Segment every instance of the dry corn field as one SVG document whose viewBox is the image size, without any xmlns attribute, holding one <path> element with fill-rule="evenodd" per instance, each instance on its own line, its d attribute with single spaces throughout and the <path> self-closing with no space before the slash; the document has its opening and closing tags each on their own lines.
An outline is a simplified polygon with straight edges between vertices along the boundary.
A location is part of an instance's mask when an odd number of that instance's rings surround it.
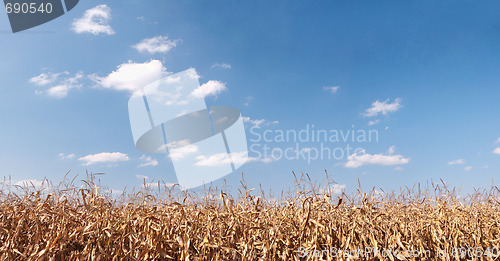
<svg viewBox="0 0 500 261">
<path fill-rule="evenodd" d="M 11 188 L 4 185 L 0 195 L 0 260 L 497 260 L 500 235 L 499 191 L 495 186 L 488 190 L 479 190 L 465 197 L 459 198 L 456 191 L 451 191 L 442 183 L 402 189 L 398 192 L 384 193 L 373 189 L 369 192 L 362 192 L 361 188 L 351 195 L 341 194 L 331 182 L 323 188 L 303 175 L 296 179 L 296 186 L 275 199 L 257 190 L 248 189 L 243 181 L 234 198 L 226 189 L 207 189 L 199 195 L 156 184 L 142 187 L 140 191 L 114 196 L 95 181 L 96 176 L 91 174 L 80 186 L 74 186 L 75 180 L 65 181 L 58 186 Z"/>
</svg>

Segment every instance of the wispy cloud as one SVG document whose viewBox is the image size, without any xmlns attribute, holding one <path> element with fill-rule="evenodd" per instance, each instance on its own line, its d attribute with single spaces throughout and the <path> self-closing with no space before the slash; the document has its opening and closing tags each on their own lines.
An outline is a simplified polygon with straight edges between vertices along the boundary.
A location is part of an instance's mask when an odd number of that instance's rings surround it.
<svg viewBox="0 0 500 261">
<path fill-rule="evenodd" d="M 380 120 L 378 119 L 374 119 L 376 120 L 369 121 L 368 124 L 370 126 L 372 126 L 380 122 Z"/>
<path fill-rule="evenodd" d="M 63 153 L 59 153 L 59 155 L 58 155 L 60 159 L 64 160 L 67 159 L 71 159 L 75 158 L 75 154 L 74 153 L 68 154 L 67 155 Z"/>
<path fill-rule="evenodd" d="M 227 69 L 231 69 L 231 65 L 226 63 L 217 63 L 215 64 L 214 64 L 210 67 L 213 68 L 220 68 Z"/>
<path fill-rule="evenodd" d="M 38 86 L 43 86 L 56 82 L 59 76 L 62 75 L 69 75 L 69 72 L 65 71 L 64 72 L 58 73 L 53 73 L 49 72 L 45 73 L 41 73 L 41 74 L 30 79 L 29 82 Z"/>
<path fill-rule="evenodd" d="M 146 52 L 150 54 L 161 53 L 166 53 L 176 46 L 177 44 L 181 42 L 181 40 L 180 39 L 172 40 L 168 40 L 168 36 L 155 36 L 157 37 L 148 38 L 144 39 L 135 45 L 133 45 L 133 48 L 140 52 Z"/>
<path fill-rule="evenodd" d="M 387 154 L 391 155 L 395 153 L 396 147 L 397 146 L 392 145 L 394 146 L 389 147 L 388 152 L 387 150 Z"/>
<path fill-rule="evenodd" d="M 249 118 L 251 117 L 242 117 L 243 122 L 246 123 L 250 124 L 254 126 L 258 126 L 258 127 L 266 125 L 272 125 L 279 124 L 279 121 L 270 121 L 263 119 L 254 119 L 256 120 Z"/>
<path fill-rule="evenodd" d="M 144 155 L 142 155 L 139 159 L 145 163 L 140 164 L 138 167 L 156 166 L 159 164 L 157 160 L 152 158 L 152 157 Z"/>
<path fill-rule="evenodd" d="M 103 34 L 111 35 L 116 34 L 112 27 L 108 24 L 111 19 L 111 9 L 106 5 L 99 5 L 95 7 L 87 10 L 82 17 L 74 20 L 71 26 L 72 30 L 77 33 L 89 33 L 94 35 Z"/>
<path fill-rule="evenodd" d="M 462 165 L 466 163 L 465 159 L 457 159 L 455 160 L 450 161 L 449 160 L 448 165 Z"/>
<path fill-rule="evenodd" d="M 496 154 L 500 154 L 500 147 L 498 147 L 494 149 L 492 153 Z"/>
<path fill-rule="evenodd" d="M 390 104 L 389 99 L 388 99 L 382 102 L 378 100 L 372 103 L 372 106 L 365 111 L 364 114 L 365 117 L 371 117 L 376 116 L 380 114 L 385 115 L 389 113 L 398 111 L 401 107 L 402 109 L 402 103 L 401 105 L 402 99 L 400 98 L 396 98 L 394 102 Z"/>
<path fill-rule="evenodd" d="M 149 177 L 144 175 L 135 175 L 136 178 L 141 180 L 148 179 L 149 179 Z"/>
<path fill-rule="evenodd" d="M 83 166 L 87 166 L 100 163 L 115 163 L 122 162 L 130 160 L 129 159 L 128 155 L 123 153 L 117 152 L 110 153 L 106 152 L 102 152 L 104 153 L 92 154 L 79 158 L 78 160 L 83 162 Z"/>
<path fill-rule="evenodd" d="M 464 169 L 464 171 L 468 171 L 472 170 L 473 167 L 471 166 L 466 166 Z"/>
<path fill-rule="evenodd" d="M 254 96 L 247 96 L 245 99 L 244 106 L 248 106 L 250 103 L 254 98 Z"/>
<path fill-rule="evenodd" d="M 355 153 L 348 156 L 348 160 L 344 166 L 348 168 L 357 168 L 364 165 L 401 165 L 409 163 L 410 159 L 405 157 L 401 155 L 391 155 L 394 153 L 394 149 L 389 148 L 388 154 L 368 154 L 363 150 L 358 153 Z"/>
<path fill-rule="evenodd" d="M 341 88 L 338 86 L 327 86 L 322 88 L 324 89 L 322 90 L 328 91 L 333 94 L 334 94 Z"/>
<path fill-rule="evenodd" d="M 192 91 L 191 95 L 196 98 L 204 98 L 208 96 L 215 96 L 220 93 L 226 90 L 227 90 L 226 85 L 219 81 L 211 80 L 204 84 L 203 84 L 194 90 Z"/>
<path fill-rule="evenodd" d="M 68 94 L 71 89 L 78 88 L 82 86 L 81 80 L 84 78 L 84 74 L 82 72 L 78 72 L 72 77 L 68 77 L 70 74 L 66 71 L 59 73 L 43 73 L 30 79 L 30 83 L 32 83 L 38 86 L 46 86 L 52 84 L 53 86 L 45 90 L 36 90 L 35 93 L 38 94 L 45 94 L 52 97 L 59 99 L 65 98 Z"/>
</svg>

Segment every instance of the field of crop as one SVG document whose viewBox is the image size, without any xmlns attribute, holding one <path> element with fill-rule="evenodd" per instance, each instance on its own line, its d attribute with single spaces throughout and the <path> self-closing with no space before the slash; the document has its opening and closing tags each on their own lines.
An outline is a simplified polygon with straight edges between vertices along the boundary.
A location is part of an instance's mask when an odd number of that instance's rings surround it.
<svg viewBox="0 0 500 261">
<path fill-rule="evenodd" d="M 257 190 L 246 188 L 244 180 L 239 190 L 230 194 L 225 188 L 219 189 L 207 188 L 201 196 L 165 187 L 160 183 L 143 187 L 140 191 L 112 197 L 109 191 L 99 186 L 95 175 L 90 175 L 80 186 L 75 186 L 75 180 L 65 181 L 56 186 L 14 188 L 3 185 L 0 196 L 0 260 L 7 260 L 495 260 L 499 259 L 500 233 L 499 189 L 479 190 L 466 197 L 458 197 L 458 192 L 448 189 L 443 182 L 415 186 L 390 193 L 383 193 L 373 189 L 366 193 L 361 190 L 351 195 L 333 193 L 332 182 L 322 182 L 323 186 L 309 180 L 307 175 L 296 176 L 296 186 L 276 199 Z"/>
</svg>

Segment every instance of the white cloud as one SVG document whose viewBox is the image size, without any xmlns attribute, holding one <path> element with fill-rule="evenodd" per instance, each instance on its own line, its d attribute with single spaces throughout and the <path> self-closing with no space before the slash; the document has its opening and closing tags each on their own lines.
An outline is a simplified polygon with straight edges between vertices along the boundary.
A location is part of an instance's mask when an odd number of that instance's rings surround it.
<svg viewBox="0 0 500 261">
<path fill-rule="evenodd" d="M 197 166 L 206 166 L 210 167 L 217 166 L 221 166 L 225 165 L 230 164 L 229 159 L 227 153 L 216 153 L 218 154 L 211 155 L 207 157 L 208 156 L 200 155 L 195 158 L 199 161 L 194 164 Z"/>
<path fill-rule="evenodd" d="M 194 153 L 198 152 L 198 147 L 195 145 L 192 144 L 177 148 L 171 148 L 169 151 L 169 156 L 172 160 L 173 161 L 179 161 L 183 159 L 187 156 Z"/>
<path fill-rule="evenodd" d="M 211 80 L 192 91 L 191 95 L 196 98 L 204 98 L 207 96 L 213 96 L 218 94 L 222 92 L 223 91 L 227 90 L 225 84 L 219 81 L 217 81 Z"/>
<path fill-rule="evenodd" d="M 95 7 L 87 10 L 86 10 L 82 17 L 74 20 L 71 27 L 72 30 L 77 33 L 90 33 L 94 35 L 103 34 L 111 35 L 115 34 L 115 33 L 111 26 L 108 24 L 111 19 L 111 9 L 106 5 L 99 5 Z"/>
<path fill-rule="evenodd" d="M 500 154 L 500 147 L 498 147 L 494 149 L 492 153 L 496 154 Z"/>
<path fill-rule="evenodd" d="M 210 167 L 221 166 L 225 165 L 230 164 L 230 161 L 227 153 L 219 153 L 208 156 L 200 155 L 195 158 L 199 161 L 194 164 L 197 166 L 203 166 Z M 250 162 L 257 162 L 270 163 L 274 161 L 272 158 L 268 158 L 260 159 L 261 158 L 248 157 L 248 152 L 237 152 L 235 153 L 230 153 L 231 159 L 234 164 L 239 165 Z"/>
<path fill-rule="evenodd" d="M 150 83 L 154 81 L 162 78 L 168 74 L 167 70 L 159 60 L 153 60 L 143 63 L 134 63 L 130 61 L 127 63 L 122 64 L 118 66 L 116 71 L 111 72 L 108 76 L 104 77 L 92 76 L 93 80 L 103 87 L 123 91 L 128 91 L 133 92 L 138 90 Z"/>
<path fill-rule="evenodd" d="M 242 117 L 243 122 L 246 123 L 251 123 L 252 125 L 259 126 L 267 121 L 265 119 L 253 120 L 248 117 Z"/>
<path fill-rule="evenodd" d="M 223 63 L 219 64 L 214 64 L 210 67 L 213 68 L 217 68 L 215 67 L 226 69 L 231 69 L 231 65 L 226 63 Z"/>
<path fill-rule="evenodd" d="M 60 159 L 64 160 L 67 159 L 73 159 L 75 156 L 75 154 L 73 153 L 67 155 L 63 153 L 59 153 L 59 155 L 58 155 Z"/>
<path fill-rule="evenodd" d="M 464 171 L 468 171 L 472 170 L 472 166 L 466 166 L 464 169 Z"/>
<path fill-rule="evenodd" d="M 319 192 L 320 194 L 324 194 L 337 195 L 342 193 L 345 189 L 346 185 L 342 184 L 334 184 L 325 189 L 320 189 Z"/>
<path fill-rule="evenodd" d="M 494 142 L 496 143 L 500 143 L 500 137 Z"/>
<path fill-rule="evenodd" d="M 109 153 L 107 152 L 102 152 L 104 153 L 92 154 L 88 155 L 84 157 L 79 158 L 78 160 L 83 162 L 83 165 L 86 166 L 99 163 L 116 163 L 130 160 L 128 156 L 129 155 L 118 152 Z"/>
<path fill-rule="evenodd" d="M 334 94 L 338 91 L 340 87 L 338 86 L 326 86 L 328 87 L 323 87 L 323 90 L 331 92 L 333 94 Z"/>
<path fill-rule="evenodd" d="M 142 155 L 139 159 L 145 163 L 140 164 L 138 167 L 155 166 L 157 166 L 159 164 L 157 160 L 152 158 L 152 157 L 144 155 Z"/>
<path fill-rule="evenodd" d="M 63 74 L 65 75 L 69 75 L 69 72 L 65 71 L 66 72 L 56 73 L 50 73 L 52 72 L 45 73 L 41 73 L 41 74 L 30 79 L 29 82 L 38 86 L 44 86 L 55 82 L 56 80 L 57 82 L 58 77 Z"/>
<path fill-rule="evenodd" d="M 242 117 L 242 119 L 244 123 L 248 123 L 258 127 L 262 125 L 274 125 L 279 124 L 279 121 L 275 121 L 277 120 L 271 122 L 264 119 L 260 119 L 254 120 L 248 117 Z"/>
<path fill-rule="evenodd" d="M 56 85 L 46 90 L 36 90 L 35 93 L 40 94 L 46 94 L 52 97 L 60 99 L 66 97 L 71 89 L 75 88 L 79 88 L 83 85 L 79 82 L 83 79 L 84 75 L 82 72 L 78 72 L 72 77 L 66 77 L 61 79 L 60 75 L 70 75 L 67 71 L 59 73 L 43 73 L 38 76 L 31 78 L 30 81 L 32 83 L 39 86 L 44 86 L 50 84 L 55 83 Z"/>
<path fill-rule="evenodd" d="M 383 129 L 388 130 L 389 128 L 389 126 L 387 126 Z"/>
<path fill-rule="evenodd" d="M 458 159 L 450 161 L 449 160 L 448 165 L 461 165 L 465 164 L 466 161 L 463 159 Z"/>
<path fill-rule="evenodd" d="M 401 155 L 395 155 L 373 154 L 373 155 L 365 153 L 363 149 L 359 154 L 357 153 L 348 156 L 348 162 L 344 166 L 348 168 L 357 168 L 361 166 L 369 164 L 378 165 L 400 165 L 409 163 L 410 159 L 405 157 Z M 391 149 L 388 150 L 391 152 Z"/>
<path fill-rule="evenodd" d="M 391 112 L 395 112 L 399 110 L 402 106 L 401 101 L 402 103 L 402 98 L 396 98 L 394 102 L 395 103 L 390 103 L 388 99 L 382 102 L 378 100 L 372 103 L 372 107 L 369 108 L 365 111 L 364 116 L 367 117 L 377 116 L 377 115 L 381 114 L 385 115 Z"/>
<path fill-rule="evenodd" d="M 148 38 L 144 39 L 137 44 L 133 46 L 137 51 L 142 52 L 146 52 L 150 54 L 161 53 L 166 53 L 176 46 L 176 44 L 182 41 L 180 39 L 174 40 L 168 40 L 168 36 L 155 36 L 157 37 Z"/>
<path fill-rule="evenodd" d="M 49 184 L 47 180 L 43 180 L 41 181 L 33 179 L 30 179 L 26 180 L 21 180 L 14 183 L 15 186 L 28 187 L 32 187 L 39 188 L 43 186 L 49 186 Z"/>
<path fill-rule="evenodd" d="M 135 177 L 141 180 L 148 179 L 149 179 L 149 177 L 144 175 L 135 175 Z"/>
<path fill-rule="evenodd" d="M 401 171 L 403 171 L 405 169 L 399 166 L 398 166 L 394 168 L 394 170 Z"/>
<path fill-rule="evenodd" d="M 377 118 L 376 120 L 370 121 L 368 123 L 369 126 L 372 126 L 380 122 L 379 118 L 378 120 Z"/>
</svg>

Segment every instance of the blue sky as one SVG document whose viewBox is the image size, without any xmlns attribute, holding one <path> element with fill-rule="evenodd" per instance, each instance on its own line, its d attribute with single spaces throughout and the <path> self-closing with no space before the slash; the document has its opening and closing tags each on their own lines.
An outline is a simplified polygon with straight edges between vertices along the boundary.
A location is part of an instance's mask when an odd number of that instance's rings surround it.
<svg viewBox="0 0 500 261">
<path fill-rule="evenodd" d="M 200 84 L 209 91 L 204 100 L 208 106 L 222 105 L 237 107 L 244 118 L 250 160 L 234 173 L 224 177 L 232 188 L 238 187 L 242 171 L 251 186 L 279 192 L 293 185 L 292 171 L 308 173 L 312 179 L 323 180 L 325 168 L 337 184 L 335 190 L 355 191 L 359 179 L 364 188 L 381 188 L 386 191 L 442 178 L 449 184 L 469 193 L 473 188 L 497 186 L 500 168 L 500 48 L 500 19 L 496 11 L 499 4 L 493 1 L 480 5 L 470 1 L 383 1 L 313 1 L 124 1 L 82 1 L 72 10 L 60 18 L 23 32 L 12 34 L 6 13 L 0 14 L 0 89 L 0 112 L 1 126 L 0 169 L 3 176 L 11 176 L 14 183 L 30 180 L 39 181 L 45 177 L 57 183 L 68 171 L 83 178 L 85 172 L 104 172 L 101 182 L 117 191 L 142 185 L 144 176 L 150 181 L 176 182 L 172 160 L 163 154 L 149 154 L 138 151 L 134 146 L 127 107 L 132 91 L 149 81 L 192 68 L 198 72 Z M 376 131 L 378 139 L 367 142 L 280 141 L 275 137 L 281 132 L 299 132 L 307 128 L 339 133 Z M 289 148 L 297 148 L 314 159 L 287 159 L 274 155 L 262 156 L 264 146 L 283 152 Z M 314 157 L 314 152 L 322 147 L 341 150 L 348 146 L 362 149 L 338 159 Z M 272 141 L 256 140 L 265 133 Z M 224 181 L 218 180 L 212 184 L 220 186 Z"/>
</svg>

